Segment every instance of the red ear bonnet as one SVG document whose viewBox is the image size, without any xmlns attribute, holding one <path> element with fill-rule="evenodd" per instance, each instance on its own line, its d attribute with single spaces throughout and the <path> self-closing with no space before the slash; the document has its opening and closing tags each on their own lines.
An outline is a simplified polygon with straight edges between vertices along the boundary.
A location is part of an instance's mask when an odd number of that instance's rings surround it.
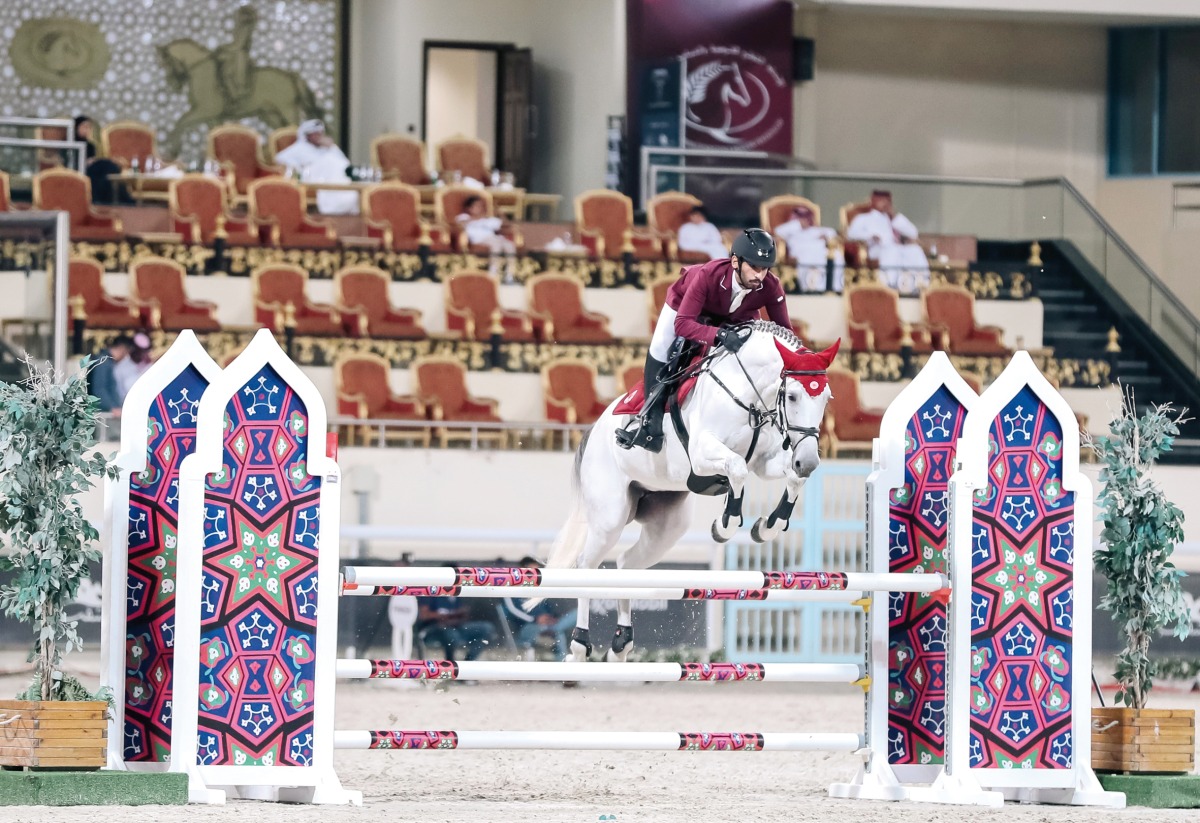
<svg viewBox="0 0 1200 823">
<path fill-rule="evenodd" d="M 785 375 L 799 381 L 809 395 L 815 397 L 824 392 L 828 381 L 825 372 L 834 359 L 840 345 L 840 338 L 833 345 L 821 352 L 814 352 L 803 349 L 792 352 L 775 339 L 775 344 L 784 362 L 783 371 Z"/>
</svg>

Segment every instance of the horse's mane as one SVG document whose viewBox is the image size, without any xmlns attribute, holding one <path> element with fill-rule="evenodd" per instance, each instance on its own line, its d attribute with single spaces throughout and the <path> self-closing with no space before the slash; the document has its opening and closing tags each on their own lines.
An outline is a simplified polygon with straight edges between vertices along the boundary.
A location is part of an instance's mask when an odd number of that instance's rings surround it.
<svg viewBox="0 0 1200 823">
<path fill-rule="evenodd" d="M 779 325 L 772 321 L 756 319 L 746 324 L 752 331 L 770 334 L 793 351 L 807 351 L 803 343 L 793 330 Z"/>
<path fill-rule="evenodd" d="M 720 61 L 716 60 L 701 67 L 687 77 L 687 100 L 688 104 L 702 102 L 706 97 L 709 84 L 727 68 Z"/>
</svg>

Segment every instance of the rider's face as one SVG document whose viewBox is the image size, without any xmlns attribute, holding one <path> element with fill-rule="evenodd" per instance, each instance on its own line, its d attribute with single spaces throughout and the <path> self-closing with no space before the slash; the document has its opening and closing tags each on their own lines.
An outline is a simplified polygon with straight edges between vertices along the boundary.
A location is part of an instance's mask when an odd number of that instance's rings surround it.
<svg viewBox="0 0 1200 823">
<path fill-rule="evenodd" d="M 770 271 L 769 267 L 760 268 L 756 268 L 741 260 L 738 269 L 738 277 L 740 285 L 744 288 L 752 290 L 756 290 L 761 287 L 764 279 Z"/>
</svg>

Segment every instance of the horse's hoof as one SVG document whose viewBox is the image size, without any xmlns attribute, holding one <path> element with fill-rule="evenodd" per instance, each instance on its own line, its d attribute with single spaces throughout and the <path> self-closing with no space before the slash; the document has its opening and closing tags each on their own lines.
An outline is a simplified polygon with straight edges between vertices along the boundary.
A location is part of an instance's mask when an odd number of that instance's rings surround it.
<svg viewBox="0 0 1200 823">
<path fill-rule="evenodd" d="M 778 537 L 782 530 L 784 522 L 778 520 L 774 526 L 768 525 L 766 517 L 759 517 L 751 528 L 751 539 L 756 543 L 762 543 L 771 541 Z"/>
<path fill-rule="evenodd" d="M 714 521 L 712 527 L 712 537 L 715 542 L 720 543 L 728 542 L 734 535 L 737 529 L 737 525 L 731 518 L 727 523 L 723 524 L 724 517 L 721 517 Z"/>
<path fill-rule="evenodd" d="M 570 644 L 571 651 L 566 657 L 565 662 L 588 662 L 590 648 L 574 640 Z"/>
<path fill-rule="evenodd" d="M 610 648 L 606 654 L 606 662 L 626 662 L 633 645 L 629 644 L 620 652 L 616 652 Z"/>
</svg>

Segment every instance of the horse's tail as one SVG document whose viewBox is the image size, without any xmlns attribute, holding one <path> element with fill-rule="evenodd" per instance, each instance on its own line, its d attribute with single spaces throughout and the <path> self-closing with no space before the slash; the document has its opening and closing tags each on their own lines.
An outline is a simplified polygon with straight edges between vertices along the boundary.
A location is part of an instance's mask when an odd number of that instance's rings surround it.
<svg viewBox="0 0 1200 823">
<path fill-rule="evenodd" d="M 545 565 L 550 568 L 572 568 L 576 567 L 586 539 L 588 527 L 585 507 L 581 492 L 581 467 L 583 456 L 588 445 L 591 429 L 587 429 L 584 433 L 576 453 L 572 475 L 572 484 L 568 518 L 558 533 L 547 557 Z M 545 598 L 534 598 L 522 602 L 527 609 L 540 602 Z"/>
</svg>

